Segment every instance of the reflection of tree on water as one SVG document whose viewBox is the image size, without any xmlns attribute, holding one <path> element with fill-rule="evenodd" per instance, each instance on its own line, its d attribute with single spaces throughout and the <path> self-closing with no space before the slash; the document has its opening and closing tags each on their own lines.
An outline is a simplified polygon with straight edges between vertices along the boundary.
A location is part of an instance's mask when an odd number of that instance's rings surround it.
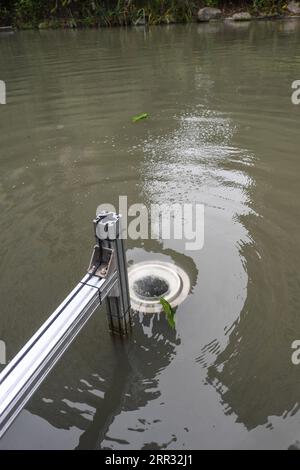
<svg viewBox="0 0 300 470">
<path fill-rule="evenodd" d="M 135 320 L 133 336 L 129 342 L 124 342 L 116 337 L 115 344 L 120 362 L 118 366 L 114 368 L 108 389 L 103 402 L 96 410 L 92 423 L 81 436 L 78 448 L 99 448 L 114 417 L 122 410 L 133 410 L 145 406 L 149 401 L 158 397 L 160 393 L 158 387 L 158 373 L 170 363 L 175 353 L 175 347 L 181 342 L 176 337 L 176 332 L 170 329 L 163 315 L 140 314 Z M 106 437 L 108 441 L 113 439 Z M 140 423 L 142 428 L 144 423 Z"/>
<path fill-rule="evenodd" d="M 174 354 L 176 345 L 180 344 L 180 340 L 176 336 L 176 330 L 171 330 L 164 315 L 137 314 L 134 318 L 133 333 L 131 337 L 123 339 L 111 336 L 110 350 L 103 351 L 100 344 L 89 336 L 86 342 L 91 342 L 89 358 L 84 358 L 80 353 L 81 347 L 76 355 L 67 353 L 55 372 L 56 381 L 50 380 L 38 390 L 28 406 L 28 411 L 41 416 L 54 426 L 58 428 L 69 429 L 74 426 L 84 431 L 79 441 L 78 448 L 98 448 L 114 418 L 121 410 L 132 410 L 144 406 L 150 401 L 159 396 L 158 381 L 158 374 L 160 370 L 166 368 L 171 361 Z M 97 355 L 97 359 L 93 359 L 92 355 Z"/>
<path fill-rule="evenodd" d="M 31 412 L 41 416 L 56 428 L 69 429 L 74 426 L 83 430 L 77 448 L 82 449 L 100 448 L 102 440 L 118 442 L 106 436 L 110 424 L 121 411 L 131 411 L 145 406 L 148 402 L 160 396 L 158 381 L 159 372 L 166 368 L 171 361 L 180 342 L 175 330 L 170 328 L 164 314 L 135 314 L 132 335 L 124 339 L 108 335 L 104 311 L 99 318 L 94 317 L 87 326 L 85 331 L 78 338 L 75 345 L 61 360 L 52 374 L 52 378 L 45 383 L 36 393 L 27 408 Z M 189 257 L 167 249 L 167 254 L 176 260 L 192 274 L 191 285 L 195 284 L 197 273 L 194 263 Z M 157 248 L 158 242 L 149 241 L 152 249 Z M 138 421 L 140 429 L 149 424 Z M 86 351 L 86 357 L 81 351 Z"/>
</svg>

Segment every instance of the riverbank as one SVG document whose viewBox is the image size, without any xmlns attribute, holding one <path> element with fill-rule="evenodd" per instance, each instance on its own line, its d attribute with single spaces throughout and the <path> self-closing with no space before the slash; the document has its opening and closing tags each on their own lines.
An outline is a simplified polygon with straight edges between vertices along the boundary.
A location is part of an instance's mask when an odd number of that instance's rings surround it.
<svg viewBox="0 0 300 470">
<path fill-rule="evenodd" d="M 163 0 L 158 2 L 153 0 L 117 0 L 111 1 L 85 0 L 60 0 L 45 2 L 38 0 L 20 0 L 15 2 L 3 1 L 0 10 L 0 26 L 12 25 L 16 29 L 42 29 L 99 27 L 166 24 L 202 21 L 226 20 L 247 21 L 254 19 L 275 19 L 295 16 L 300 16 L 300 2 L 293 1 L 255 0 L 238 0 L 234 1 L 208 0 L 204 1 L 182 0 Z"/>
</svg>

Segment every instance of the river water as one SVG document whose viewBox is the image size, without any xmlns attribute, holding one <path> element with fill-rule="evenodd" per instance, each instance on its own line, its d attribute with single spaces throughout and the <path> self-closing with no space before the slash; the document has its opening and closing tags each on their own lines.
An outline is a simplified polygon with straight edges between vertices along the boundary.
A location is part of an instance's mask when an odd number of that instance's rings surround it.
<svg viewBox="0 0 300 470">
<path fill-rule="evenodd" d="M 97 449 L 286 448 L 300 438 L 300 368 L 291 363 L 291 343 L 300 337 L 300 188 L 299 181 L 300 107 L 291 103 L 291 83 L 299 77 L 300 55 L 300 21 L 248 23 L 244 24 L 216 24 L 104 30 L 23 32 L 0 37 L 0 79 L 7 83 L 7 104 L 0 107 L 0 264 L 0 337 L 6 344 L 7 360 L 11 359 L 85 273 L 93 243 L 92 221 L 98 203 L 118 204 L 118 195 L 126 195 L 129 203 L 157 204 L 198 202 L 205 204 L 205 241 L 202 250 L 186 251 L 184 241 L 127 240 L 128 263 L 156 259 L 174 262 L 188 272 L 193 289 L 176 313 L 176 330 L 171 330 L 163 315 L 135 314 L 132 337 L 123 342 L 109 335 L 104 308 L 99 309 L 1 441 L 0 448 L 66 448 Z M 149 119 L 132 124 L 131 117 L 146 111 Z"/>
</svg>

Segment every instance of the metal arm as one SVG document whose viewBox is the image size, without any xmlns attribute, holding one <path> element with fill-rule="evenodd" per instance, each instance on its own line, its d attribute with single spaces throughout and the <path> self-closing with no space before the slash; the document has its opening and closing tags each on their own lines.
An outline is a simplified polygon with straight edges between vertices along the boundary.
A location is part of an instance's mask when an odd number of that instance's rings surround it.
<svg viewBox="0 0 300 470">
<path fill-rule="evenodd" d="M 12 423 L 35 391 L 45 378 L 91 316 L 106 297 L 109 325 L 112 332 L 124 335 L 128 333 L 131 327 L 130 306 L 126 260 L 123 241 L 120 237 L 120 217 L 113 213 L 101 212 L 94 221 L 96 243 L 88 272 L 68 296 L 0 374 L 0 439 Z"/>
</svg>

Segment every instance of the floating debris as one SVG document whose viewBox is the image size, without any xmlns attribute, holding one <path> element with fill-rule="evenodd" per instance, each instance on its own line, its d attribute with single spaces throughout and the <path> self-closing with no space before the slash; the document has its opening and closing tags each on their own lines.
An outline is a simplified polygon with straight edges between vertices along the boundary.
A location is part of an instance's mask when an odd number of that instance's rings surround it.
<svg viewBox="0 0 300 470">
<path fill-rule="evenodd" d="M 132 119 L 133 124 L 134 123 L 143 119 L 145 119 L 149 117 L 149 114 L 147 113 L 142 113 L 142 114 L 134 116 Z"/>
<path fill-rule="evenodd" d="M 160 299 L 160 302 L 166 315 L 167 320 L 171 328 L 175 329 L 175 312 L 167 300 L 165 300 L 162 296 Z"/>
</svg>

